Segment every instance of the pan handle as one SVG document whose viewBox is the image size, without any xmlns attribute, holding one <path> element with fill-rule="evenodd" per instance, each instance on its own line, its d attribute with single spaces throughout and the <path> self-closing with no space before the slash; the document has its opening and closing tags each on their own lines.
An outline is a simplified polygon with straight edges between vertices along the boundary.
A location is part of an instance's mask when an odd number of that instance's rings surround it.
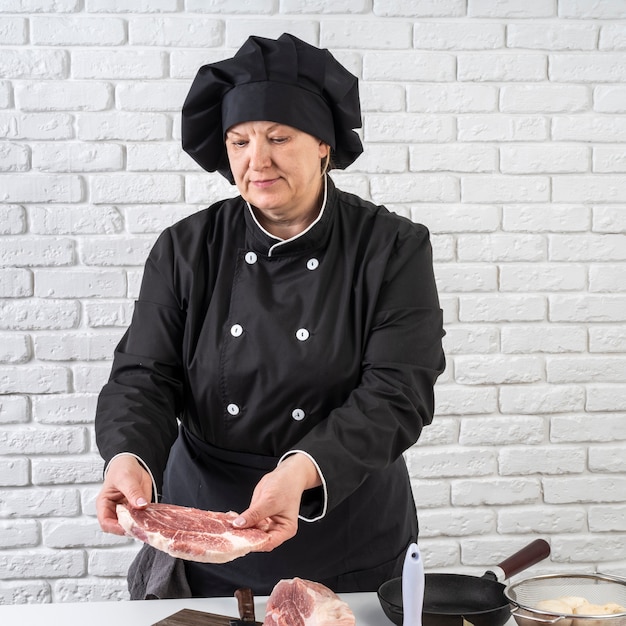
<svg viewBox="0 0 626 626">
<path fill-rule="evenodd" d="M 545 624 L 553 624 L 565 618 L 563 616 L 557 616 L 551 619 L 536 617 L 527 613 L 520 613 L 516 612 L 518 608 L 514 608 L 510 611 L 512 616 L 530 620 Z"/>
<path fill-rule="evenodd" d="M 512 555 L 501 562 L 493 569 L 493 573 L 498 581 L 500 582 L 528 568 L 546 558 L 550 555 L 550 546 L 544 539 L 536 539 L 517 552 Z"/>
</svg>

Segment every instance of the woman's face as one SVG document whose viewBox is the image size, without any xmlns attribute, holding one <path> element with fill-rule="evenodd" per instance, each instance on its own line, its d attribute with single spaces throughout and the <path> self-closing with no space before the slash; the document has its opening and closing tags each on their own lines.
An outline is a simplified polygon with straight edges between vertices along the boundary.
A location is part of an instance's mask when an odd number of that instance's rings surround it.
<svg viewBox="0 0 626 626">
<path fill-rule="evenodd" d="M 264 121 L 251 121 L 232 126 L 226 133 L 226 147 L 232 173 L 239 191 L 244 199 L 259 210 L 266 219 L 279 221 L 302 220 L 312 213 L 318 214 L 319 198 L 322 186 L 321 159 L 327 155 L 329 148 L 326 144 L 306 133 L 287 125 Z"/>
</svg>

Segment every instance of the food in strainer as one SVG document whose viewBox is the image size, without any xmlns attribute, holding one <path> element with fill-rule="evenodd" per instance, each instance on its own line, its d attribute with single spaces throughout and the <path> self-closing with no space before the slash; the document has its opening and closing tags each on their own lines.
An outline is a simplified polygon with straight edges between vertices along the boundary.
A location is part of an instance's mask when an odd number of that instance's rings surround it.
<svg viewBox="0 0 626 626">
<path fill-rule="evenodd" d="M 605 615 L 616 614 L 626 612 L 626 608 L 614 603 L 609 603 L 602 605 L 588 603 L 574 609 L 574 614 L 589 615 Z"/>
<path fill-rule="evenodd" d="M 584 605 L 589 604 L 588 600 L 586 598 L 577 596 L 563 596 L 558 599 L 565 603 L 573 610 L 574 610 Z"/>
<path fill-rule="evenodd" d="M 563 596 L 558 598 L 543 600 L 537 603 L 536 609 L 558 614 L 591 615 L 606 615 L 617 614 L 626 612 L 626 608 L 616 603 L 608 603 L 603 605 L 593 604 L 583 597 L 571 596 Z"/>
<path fill-rule="evenodd" d="M 560 599 L 546 599 L 548 600 L 543 600 L 538 603 L 536 608 L 542 611 L 546 611 L 551 613 L 562 614 L 570 614 L 574 611 L 569 604 Z"/>
</svg>

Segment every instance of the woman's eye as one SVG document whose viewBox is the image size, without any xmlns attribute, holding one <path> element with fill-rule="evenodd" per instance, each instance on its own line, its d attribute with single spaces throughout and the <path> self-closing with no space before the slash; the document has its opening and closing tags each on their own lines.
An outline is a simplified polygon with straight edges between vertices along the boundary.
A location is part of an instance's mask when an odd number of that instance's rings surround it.
<svg viewBox="0 0 626 626">
<path fill-rule="evenodd" d="M 286 137 L 272 137 L 271 140 L 274 143 L 280 144 L 285 142 L 289 139 Z"/>
</svg>

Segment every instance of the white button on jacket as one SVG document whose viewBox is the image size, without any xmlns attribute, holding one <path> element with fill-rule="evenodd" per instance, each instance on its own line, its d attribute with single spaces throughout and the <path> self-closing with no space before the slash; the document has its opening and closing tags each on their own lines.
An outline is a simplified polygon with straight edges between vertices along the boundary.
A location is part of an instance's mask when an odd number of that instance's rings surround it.
<svg viewBox="0 0 626 626">
<path fill-rule="evenodd" d="M 305 413 L 302 409 L 298 408 L 292 411 L 292 418 L 297 421 L 301 421 L 305 417 Z"/>
<path fill-rule="evenodd" d="M 296 336 L 299 341 L 305 341 L 309 338 L 310 334 L 308 330 L 304 328 L 300 328 L 300 329 L 296 331 Z"/>
</svg>

